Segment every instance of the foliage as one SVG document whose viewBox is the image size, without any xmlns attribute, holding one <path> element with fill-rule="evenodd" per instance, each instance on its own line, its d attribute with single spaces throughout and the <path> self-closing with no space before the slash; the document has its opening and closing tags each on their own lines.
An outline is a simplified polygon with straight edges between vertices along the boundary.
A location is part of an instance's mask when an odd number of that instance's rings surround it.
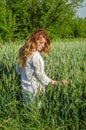
<svg viewBox="0 0 86 130">
<path fill-rule="evenodd" d="M 0 129 L 11 130 L 43 130 L 85 130 L 86 126 L 86 112 L 85 114 L 86 106 L 86 75 L 85 77 L 86 69 L 86 41 L 79 39 L 76 41 L 56 41 L 52 42 L 51 49 L 51 51 L 48 57 L 44 57 L 45 63 L 45 70 L 48 75 L 52 78 L 58 80 L 67 79 L 71 83 L 67 86 L 47 86 L 46 91 L 42 96 L 42 106 L 40 110 L 37 105 L 33 104 L 22 104 L 22 97 L 21 90 L 20 77 L 18 77 L 15 71 L 16 58 L 18 53 L 18 49 L 21 47 L 20 41 L 13 43 L 4 44 L 0 43 L 0 96 Z M 39 102 L 40 98 L 38 95 L 37 99 L 37 103 Z"/>
<path fill-rule="evenodd" d="M 85 28 L 86 22 L 86 17 L 85 19 L 77 18 L 75 20 L 74 18 L 73 24 L 73 28 L 74 36 L 77 37 L 81 37 L 86 38 L 86 26 Z"/>
<path fill-rule="evenodd" d="M 62 38 L 79 37 L 86 37 L 86 19 L 81 19 L 82 22 L 80 22 L 79 18 L 76 18 L 76 12 L 79 6 L 81 6 L 81 2 L 82 4 L 83 0 L 46 0 L 17 0 L 19 1 L 13 0 L 1 0 L 0 3 L 1 7 L 0 8 L 0 28 L 1 40 L 5 40 L 6 41 L 12 39 L 10 40 L 14 39 L 13 40 L 17 38 L 23 39 L 27 37 L 34 29 L 42 28 L 46 30 L 51 38 L 51 39 L 55 39 L 58 37 Z M 85 29 L 85 30 L 82 29 L 83 25 Z"/>
<path fill-rule="evenodd" d="M 16 24 L 15 20 L 15 16 L 12 15 L 12 11 L 8 8 L 7 7 L 6 2 L 5 4 L 4 0 L 1 0 L 0 3 L 1 7 L 0 5 L 0 33 L 1 37 L 0 35 L 0 40 L 6 40 L 4 41 L 9 40 L 13 37 L 15 28 L 15 24 Z"/>
</svg>

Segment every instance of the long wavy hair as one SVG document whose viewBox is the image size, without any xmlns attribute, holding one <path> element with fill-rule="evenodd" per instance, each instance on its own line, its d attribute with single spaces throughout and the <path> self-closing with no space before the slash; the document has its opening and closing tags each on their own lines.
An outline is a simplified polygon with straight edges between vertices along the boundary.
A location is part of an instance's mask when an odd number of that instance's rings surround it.
<svg viewBox="0 0 86 130">
<path fill-rule="evenodd" d="M 37 30 L 33 31 L 31 35 L 27 38 L 24 45 L 19 49 L 18 62 L 20 67 L 23 68 L 25 65 L 27 58 L 32 54 L 33 50 L 36 50 L 37 46 L 37 44 L 36 40 L 39 40 L 41 34 L 46 40 L 46 41 L 44 49 L 41 51 L 48 54 L 50 49 L 50 40 L 48 36 L 44 30 L 43 29 L 39 29 Z"/>
</svg>

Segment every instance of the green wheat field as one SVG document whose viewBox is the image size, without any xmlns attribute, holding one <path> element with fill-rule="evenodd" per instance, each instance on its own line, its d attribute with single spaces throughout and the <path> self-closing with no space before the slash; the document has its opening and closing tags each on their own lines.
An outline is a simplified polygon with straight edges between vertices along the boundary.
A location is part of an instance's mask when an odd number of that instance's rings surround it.
<svg viewBox="0 0 86 130">
<path fill-rule="evenodd" d="M 48 85 L 46 88 L 46 92 L 42 94 L 41 95 L 42 105 L 40 109 L 38 108 L 37 103 L 40 99 L 40 95 L 39 93 L 36 100 L 36 104 L 32 103 L 33 104 L 23 104 L 22 101 L 21 85 L 20 81 L 20 77 L 16 74 L 15 69 L 16 62 L 17 60 L 18 50 L 20 47 L 24 42 L 17 41 L 15 42 L 4 43 L 0 43 L 0 130 L 86 130 L 86 40 L 79 39 L 77 40 L 62 40 L 64 41 L 59 40 L 51 42 L 51 50 L 48 56 L 44 57 L 45 65 L 45 71 L 48 76 L 53 79 L 58 80 L 66 79 L 70 82 L 68 86 L 62 86 Z"/>
</svg>

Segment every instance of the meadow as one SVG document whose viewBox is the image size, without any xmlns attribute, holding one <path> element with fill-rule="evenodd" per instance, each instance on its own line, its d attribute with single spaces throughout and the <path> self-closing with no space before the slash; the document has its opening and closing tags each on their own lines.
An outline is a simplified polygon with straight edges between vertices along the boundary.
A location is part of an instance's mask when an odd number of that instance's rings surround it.
<svg viewBox="0 0 86 130">
<path fill-rule="evenodd" d="M 44 57 L 45 65 L 45 71 L 50 78 L 58 80 L 66 79 L 70 82 L 68 86 L 61 85 L 63 86 L 48 85 L 46 88 L 46 92 L 42 94 L 41 101 L 42 99 L 42 107 L 43 108 L 39 109 L 36 104 L 30 104 L 30 106 L 26 104 L 26 105 L 22 104 L 22 97 L 21 88 L 20 77 L 16 74 L 15 70 L 15 66 L 17 61 L 18 50 L 23 43 L 25 41 L 20 41 L 4 43 L 0 43 L 0 130 L 85 130 L 86 128 L 86 40 L 81 39 L 77 40 L 62 40 L 52 41 L 51 46 L 51 50 L 48 56 Z M 38 94 L 37 101 L 38 102 L 40 97 Z"/>
</svg>

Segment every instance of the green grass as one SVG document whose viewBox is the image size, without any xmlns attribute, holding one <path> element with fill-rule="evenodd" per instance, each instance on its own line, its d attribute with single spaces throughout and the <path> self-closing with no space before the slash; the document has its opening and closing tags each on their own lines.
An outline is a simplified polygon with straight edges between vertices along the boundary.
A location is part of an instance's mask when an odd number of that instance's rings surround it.
<svg viewBox="0 0 86 130">
<path fill-rule="evenodd" d="M 16 74 L 15 70 L 15 66 L 18 52 L 18 50 L 21 45 L 19 42 L 0 44 L 0 130 L 85 130 L 86 128 L 86 41 L 84 40 L 75 40 L 67 41 L 55 41 L 51 43 L 51 49 L 50 53 L 48 57 L 44 57 L 45 63 L 45 70 L 47 74 L 50 77 L 57 80 L 67 79 L 71 83 L 67 86 L 55 86 L 50 85 L 46 87 L 46 91 L 42 96 L 42 100 L 43 104 L 42 109 L 39 110 L 37 106 L 35 104 L 31 104 L 31 106 L 23 105 L 22 102 L 21 86 L 20 81 L 20 77 Z M 39 97 L 36 98 L 39 100 Z"/>
</svg>

